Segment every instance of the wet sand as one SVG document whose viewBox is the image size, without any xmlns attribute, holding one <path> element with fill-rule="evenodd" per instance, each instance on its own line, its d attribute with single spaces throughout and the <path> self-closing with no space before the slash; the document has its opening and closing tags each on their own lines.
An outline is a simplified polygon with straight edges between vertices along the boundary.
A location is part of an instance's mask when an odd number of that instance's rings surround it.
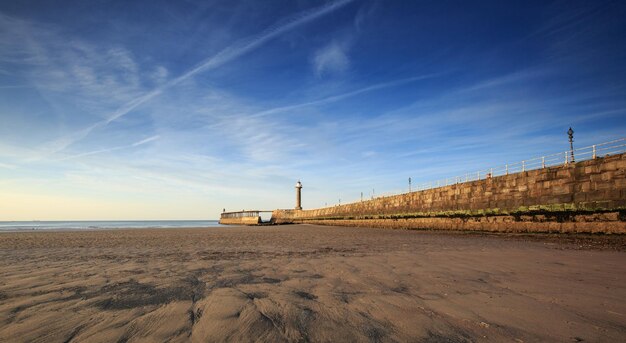
<svg viewBox="0 0 626 343">
<path fill-rule="evenodd" d="M 241 341 L 388 342 L 397 341 L 450 342 L 483 341 L 573 341 L 626 341 L 626 254 L 623 237 L 570 238 L 474 235 L 395 230 L 290 225 L 263 227 L 226 227 L 199 229 L 148 229 L 93 231 L 0 233 L 0 342 L 117 342 Z"/>
</svg>

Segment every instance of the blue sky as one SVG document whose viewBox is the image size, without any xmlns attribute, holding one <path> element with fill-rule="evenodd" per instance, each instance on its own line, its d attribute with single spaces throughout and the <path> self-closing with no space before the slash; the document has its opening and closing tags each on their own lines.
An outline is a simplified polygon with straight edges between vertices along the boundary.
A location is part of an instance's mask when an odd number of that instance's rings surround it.
<svg viewBox="0 0 626 343">
<path fill-rule="evenodd" d="M 569 149 L 565 132 L 572 125 L 578 147 L 626 137 L 626 4 L 617 1 L 186 1 L 3 1 L 0 6 L 0 220 L 91 219 L 216 219 L 222 210 L 293 208 L 295 184 L 299 178 L 303 183 L 303 207 L 312 208 L 358 200 L 361 191 L 367 196 L 405 190 L 408 176 L 416 184 Z"/>
</svg>

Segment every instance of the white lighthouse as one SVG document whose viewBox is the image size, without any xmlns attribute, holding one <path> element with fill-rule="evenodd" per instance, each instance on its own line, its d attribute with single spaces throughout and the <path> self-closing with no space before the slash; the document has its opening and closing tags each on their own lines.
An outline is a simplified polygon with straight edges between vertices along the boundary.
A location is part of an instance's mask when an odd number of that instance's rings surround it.
<svg viewBox="0 0 626 343">
<path fill-rule="evenodd" d="M 301 201 L 301 195 L 302 183 L 299 181 L 298 181 L 295 186 L 296 190 L 296 203 L 295 210 L 302 210 Z"/>
</svg>

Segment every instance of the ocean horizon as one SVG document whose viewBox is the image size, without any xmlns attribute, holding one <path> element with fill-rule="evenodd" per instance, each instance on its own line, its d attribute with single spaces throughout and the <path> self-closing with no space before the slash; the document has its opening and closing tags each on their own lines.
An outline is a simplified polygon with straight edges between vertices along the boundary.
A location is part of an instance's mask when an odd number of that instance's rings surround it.
<svg viewBox="0 0 626 343">
<path fill-rule="evenodd" d="M 97 229 L 148 228 L 183 228 L 206 227 L 217 227 L 221 226 L 217 220 L 93 220 L 89 221 L 85 220 L 71 220 L 67 221 L 0 221 L 0 232 L 26 231 L 39 230 L 88 230 Z"/>
</svg>

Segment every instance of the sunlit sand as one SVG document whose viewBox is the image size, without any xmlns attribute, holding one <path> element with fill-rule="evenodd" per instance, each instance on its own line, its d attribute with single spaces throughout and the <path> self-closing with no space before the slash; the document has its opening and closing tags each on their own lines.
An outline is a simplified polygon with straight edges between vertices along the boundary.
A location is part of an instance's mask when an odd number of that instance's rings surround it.
<svg viewBox="0 0 626 343">
<path fill-rule="evenodd" d="M 457 342 L 482 340 L 513 341 L 620 341 L 626 337 L 626 257 L 623 237 L 559 238 L 534 238 L 373 229 L 290 225 L 266 227 L 237 227 L 197 229 L 148 229 L 96 231 L 3 233 L 0 237 L 0 342 L 223 341 L 437 341 Z"/>
</svg>

